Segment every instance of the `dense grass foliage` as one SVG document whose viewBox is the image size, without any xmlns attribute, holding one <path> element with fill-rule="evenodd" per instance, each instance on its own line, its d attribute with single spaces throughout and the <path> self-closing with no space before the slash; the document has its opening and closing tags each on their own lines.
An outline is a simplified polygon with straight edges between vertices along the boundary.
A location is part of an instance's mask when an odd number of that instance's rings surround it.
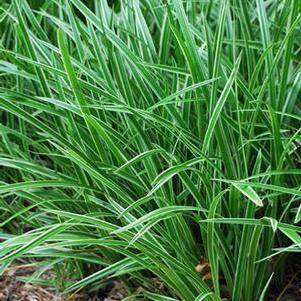
<svg viewBox="0 0 301 301">
<path fill-rule="evenodd" d="M 30 281 L 45 282 L 40 276 L 48 269 L 56 271 L 56 277 L 49 282 L 68 293 L 81 289 L 95 290 L 105 286 L 116 278 L 126 281 L 134 299 L 195 301 L 208 300 L 252 301 L 265 299 L 272 284 L 281 282 L 281 274 L 291 252 L 300 252 L 301 186 L 300 155 L 301 133 L 300 95 L 301 81 L 300 51 L 301 47 L 300 4 L 299 0 L 257 1 L 223 0 L 212 1 L 152 0 L 89 1 L 77 0 L 60 0 L 38 1 L 1 1 L 0 79 L 1 219 L 0 245 L 1 271 L 20 258 L 41 267 Z M 210 274 L 195 269 L 201 256 L 210 263 Z"/>
</svg>

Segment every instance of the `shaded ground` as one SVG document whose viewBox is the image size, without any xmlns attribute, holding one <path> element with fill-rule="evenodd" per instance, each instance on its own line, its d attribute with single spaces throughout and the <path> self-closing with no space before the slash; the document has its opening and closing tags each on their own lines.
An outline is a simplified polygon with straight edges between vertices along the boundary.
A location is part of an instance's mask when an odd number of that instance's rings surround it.
<svg viewBox="0 0 301 301">
<path fill-rule="evenodd" d="M 102 292 L 102 297 L 95 296 L 93 297 L 81 294 L 72 295 L 68 297 L 64 297 L 63 295 L 59 294 L 52 288 L 39 286 L 24 282 L 18 281 L 18 277 L 26 276 L 30 276 L 35 270 L 34 268 L 25 265 L 23 266 L 14 266 L 6 270 L 4 274 L 0 278 L 0 301 L 114 301 L 121 300 L 125 296 L 126 292 L 125 288 L 121 284 L 116 282 L 110 289 L 110 291 Z"/>
<path fill-rule="evenodd" d="M 35 286 L 28 283 L 24 283 L 17 280 L 17 277 L 28 276 L 33 273 L 35 269 L 28 267 L 24 266 L 15 266 L 5 271 L 5 272 L 0 278 L 0 301 L 47 301 L 51 300 L 56 301 L 62 301 L 65 299 L 50 288 L 46 288 L 39 286 Z"/>
<path fill-rule="evenodd" d="M 288 259 L 287 263 L 283 269 L 281 275 L 278 276 L 279 279 L 274 281 L 271 286 L 269 296 L 265 301 L 301 301 L 301 257 L 299 253 L 295 254 L 291 254 Z"/>
<path fill-rule="evenodd" d="M 128 294 L 125 288 L 121 283 L 116 282 L 104 291 L 99 292 L 98 296 L 93 296 L 93 297 L 83 294 L 77 294 L 66 297 L 56 292 L 53 288 L 34 285 L 22 282 L 18 280 L 18 277 L 30 276 L 36 269 L 27 265 L 16 265 L 6 270 L 4 274 L 0 278 L 0 301 L 116 301 L 121 300 Z M 273 283 L 271 287 L 269 295 L 264 301 L 301 301 L 301 267 L 299 263 L 295 262 L 286 267 L 282 284 L 278 283 Z"/>
</svg>

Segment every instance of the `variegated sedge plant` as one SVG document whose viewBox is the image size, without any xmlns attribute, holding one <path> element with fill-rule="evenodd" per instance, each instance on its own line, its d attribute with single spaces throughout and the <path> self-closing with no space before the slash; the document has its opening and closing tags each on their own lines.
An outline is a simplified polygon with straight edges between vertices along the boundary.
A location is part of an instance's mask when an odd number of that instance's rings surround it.
<svg viewBox="0 0 301 301">
<path fill-rule="evenodd" d="M 300 103 L 301 74 L 300 55 L 300 3 L 296 0 L 263 1 L 217 0 L 200 1 L 164 0 L 86 0 L 54 0 L 44 1 L 15 0 L 1 1 L 0 80 L 1 217 L 0 250 L 2 272 L 11 264 L 21 259 L 40 267 L 29 281 L 56 286 L 67 294 L 79 290 L 99 290 L 115 279 L 125 282 L 128 288 L 127 300 L 189 301 L 220 300 L 244 301 L 265 300 L 273 283 L 278 281 L 292 251 L 300 253 L 301 186 L 300 163 L 301 124 Z M 201 270 L 195 268 L 202 255 L 210 266 L 210 277 L 203 277 Z M 41 275 L 49 269 L 55 271 L 55 278 L 46 280 Z"/>
</svg>

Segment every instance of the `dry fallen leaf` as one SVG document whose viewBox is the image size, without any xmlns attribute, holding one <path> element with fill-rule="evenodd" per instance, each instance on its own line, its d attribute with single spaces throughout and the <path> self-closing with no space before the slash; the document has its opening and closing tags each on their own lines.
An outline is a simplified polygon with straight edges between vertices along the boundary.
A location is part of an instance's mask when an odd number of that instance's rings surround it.
<svg viewBox="0 0 301 301">
<path fill-rule="evenodd" d="M 202 279 L 205 280 L 210 280 L 211 278 L 211 270 L 210 265 L 206 257 L 205 256 L 201 256 L 199 261 L 195 268 L 195 270 L 203 276 Z"/>
</svg>

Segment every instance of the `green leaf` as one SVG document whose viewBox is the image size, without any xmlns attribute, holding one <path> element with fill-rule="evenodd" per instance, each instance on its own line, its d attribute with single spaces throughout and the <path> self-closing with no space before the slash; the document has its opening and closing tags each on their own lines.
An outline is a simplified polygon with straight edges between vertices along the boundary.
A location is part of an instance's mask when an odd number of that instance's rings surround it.
<svg viewBox="0 0 301 301">
<path fill-rule="evenodd" d="M 258 195 L 252 187 L 247 185 L 241 185 L 241 183 L 234 183 L 233 181 L 232 185 L 236 188 L 244 195 L 256 205 L 261 207 L 263 206 L 263 202 L 262 201 Z"/>
</svg>

